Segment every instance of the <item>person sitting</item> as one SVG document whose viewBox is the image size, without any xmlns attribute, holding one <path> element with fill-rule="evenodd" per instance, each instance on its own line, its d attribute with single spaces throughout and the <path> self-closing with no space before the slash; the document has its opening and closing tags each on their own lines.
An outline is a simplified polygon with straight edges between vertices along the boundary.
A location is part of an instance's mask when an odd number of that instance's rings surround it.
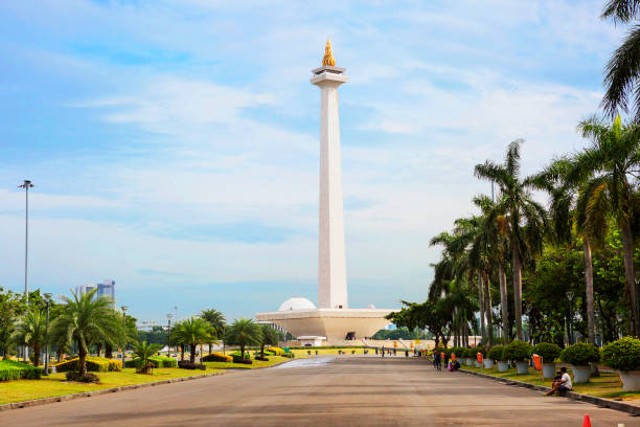
<svg viewBox="0 0 640 427">
<path fill-rule="evenodd" d="M 572 387 L 572 383 L 571 378 L 567 372 L 567 367 L 563 367 L 557 372 L 558 376 L 555 377 L 552 383 L 552 389 L 545 393 L 545 396 L 553 395 L 557 392 L 562 392 L 571 391 Z"/>
</svg>

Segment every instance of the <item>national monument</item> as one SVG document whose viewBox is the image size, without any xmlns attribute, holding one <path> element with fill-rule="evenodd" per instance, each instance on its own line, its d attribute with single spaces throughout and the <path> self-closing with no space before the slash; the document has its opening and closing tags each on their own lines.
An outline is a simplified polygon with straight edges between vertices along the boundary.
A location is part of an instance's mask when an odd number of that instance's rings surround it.
<svg viewBox="0 0 640 427">
<path fill-rule="evenodd" d="M 342 192 L 340 134 L 338 91 L 339 86 L 347 82 L 346 70 L 336 66 L 331 44 L 328 39 L 325 49 L 325 53 L 321 67 L 312 70 L 311 83 L 320 88 L 321 107 L 320 114 L 320 169 L 319 224 L 318 289 L 318 308 L 306 298 L 299 297 L 291 298 L 284 302 L 276 312 L 258 313 L 256 317 L 258 321 L 273 323 L 289 332 L 304 344 L 319 345 L 324 342 L 328 344 L 338 341 L 369 337 L 389 323 L 384 317 L 396 310 L 368 308 L 359 309 L 349 308 L 348 303 L 345 250 L 343 197 Z"/>
</svg>

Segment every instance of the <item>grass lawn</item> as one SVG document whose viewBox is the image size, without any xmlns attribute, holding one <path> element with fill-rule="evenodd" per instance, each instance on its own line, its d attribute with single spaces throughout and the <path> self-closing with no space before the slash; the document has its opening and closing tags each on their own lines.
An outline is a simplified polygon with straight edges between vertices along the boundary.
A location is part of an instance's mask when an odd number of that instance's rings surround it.
<svg viewBox="0 0 640 427">
<path fill-rule="evenodd" d="M 617 373 L 609 372 L 601 372 L 599 377 L 592 377 L 588 383 L 582 384 L 573 383 L 573 391 L 582 394 L 594 396 L 608 399 L 621 401 L 640 400 L 640 392 L 622 392 L 622 384 Z M 551 387 L 552 379 L 542 380 L 540 373 L 530 368 L 531 374 L 527 374 L 521 375 L 517 374 L 515 368 L 503 373 L 497 371 L 497 369 L 483 369 L 467 366 L 461 368 L 468 371 L 479 372 L 492 376 L 514 380 L 536 385 Z"/>
<path fill-rule="evenodd" d="M 219 362 L 205 362 L 207 370 L 190 370 L 175 368 L 155 368 L 152 375 L 137 374 L 134 368 L 126 368 L 119 372 L 111 372 L 97 373 L 101 380 L 101 384 L 90 384 L 67 382 L 64 373 L 53 374 L 47 377 L 43 376 L 40 380 L 20 380 L 0 382 L 0 404 L 2 404 L 53 397 L 119 387 L 128 385 L 157 382 L 169 379 L 205 375 L 215 375 L 224 373 L 225 369 L 248 369 L 268 367 L 291 360 L 283 357 L 269 357 L 269 362 L 256 361 L 251 365 L 247 365 Z"/>
</svg>

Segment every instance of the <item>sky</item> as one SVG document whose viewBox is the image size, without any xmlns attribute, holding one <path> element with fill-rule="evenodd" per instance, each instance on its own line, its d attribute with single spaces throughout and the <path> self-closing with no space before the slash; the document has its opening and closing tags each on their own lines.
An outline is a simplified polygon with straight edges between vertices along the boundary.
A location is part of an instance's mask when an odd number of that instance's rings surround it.
<svg viewBox="0 0 640 427">
<path fill-rule="evenodd" d="M 429 238 L 452 227 L 453 219 L 476 214 L 471 200 L 476 194 L 490 194 L 490 185 L 473 177 L 473 166 L 488 159 L 502 161 L 508 143 L 522 137 L 523 174 L 535 173 L 554 157 L 586 146 L 575 130 L 578 122 L 597 113 L 602 95 L 603 67 L 627 30 L 600 19 L 603 0 L 357 1 L 84 0 L 0 1 L 0 285 L 18 292 L 24 290 L 25 192 L 16 187 L 28 178 L 36 185 L 29 193 L 29 287 L 64 296 L 80 284 L 115 279 L 117 301 L 141 322 L 165 324 L 168 312 L 184 318 L 209 308 L 219 309 L 230 320 L 276 309 L 288 297 L 303 296 L 317 303 L 319 124 L 319 90 L 309 82 L 311 70 L 321 65 L 325 42 L 330 36 L 337 65 L 346 68 L 350 81 L 339 89 L 347 267 L 350 307 L 398 308 L 401 300 L 424 301 L 434 273 L 429 265 L 438 261 L 440 248 L 429 248 Z"/>
</svg>

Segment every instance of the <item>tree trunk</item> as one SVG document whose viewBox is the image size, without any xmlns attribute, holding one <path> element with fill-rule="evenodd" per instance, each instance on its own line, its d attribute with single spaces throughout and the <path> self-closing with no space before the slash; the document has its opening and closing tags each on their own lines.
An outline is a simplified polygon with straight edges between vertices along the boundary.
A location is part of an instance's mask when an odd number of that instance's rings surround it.
<svg viewBox="0 0 640 427">
<path fill-rule="evenodd" d="M 181 361 L 184 361 L 185 346 L 184 344 L 180 344 L 181 355 L 180 358 L 181 356 Z"/>
<path fill-rule="evenodd" d="M 508 297 L 507 289 L 506 276 L 504 269 L 504 265 L 502 261 L 499 264 L 500 295 L 501 297 L 501 309 L 503 336 L 503 343 L 507 344 L 509 337 L 510 333 L 509 320 Z"/>
<path fill-rule="evenodd" d="M 630 310 L 631 325 L 630 336 L 638 336 L 639 331 L 638 316 L 638 306 L 637 291 L 635 281 L 635 275 L 633 261 L 633 236 L 629 221 L 625 220 L 622 225 L 622 236 L 624 260 L 625 278 L 625 291 L 628 301 Z"/>
<path fill-rule="evenodd" d="M 102 343 L 98 343 L 100 344 L 97 344 L 96 349 L 96 356 L 99 357 L 100 357 L 101 352 L 102 348 Z"/>
<path fill-rule="evenodd" d="M 196 344 L 190 344 L 190 363 L 193 364 L 195 363 L 196 355 Z"/>
<path fill-rule="evenodd" d="M 485 311 L 487 315 L 487 330 L 488 334 L 487 335 L 488 345 L 491 346 L 493 345 L 493 325 L 492 312 L 491 289 L 491 285 L 489 277 L 488 278 L 488 274 L 485 279 L 486 286 L 486 290 L 485 294 L 486 296 Z"/>
<path fill-rule="evenodd" d="M 595 311 L 593 281 L 593 270 L 591 248 L 589 239 L 585 236 L 583 240 L 584 252 L 585 274 L 586 310 L 587 312 L 588 339 L 588 343 L 595 344 L 595 328 L 594 315 Z"/>
<path fill-rule="evenodd" d="M 523 341 L 522 320 L 522 271 L 520 251 L 517 245 L 517 242 L 512 242 L 512 256 L 513 278 L 514 300 L 514 319 L 516 331 L 516 338 Z"/>
<path fill-rule="evenodd" d="M 33 365 L 37 367 L 39 366 L 40 362 L 40 356 L 41 350 L 40 345 L 35 344 L 32 348 L 33 352 Z"/>
<path fill-rule="evenodd" d="M 79 357 L 78 363 L 79 373 L 81 377 L 86 375 L 87 370 L 86 363 L 87 352 L 83 347 L 82 345 L 79 345 L 79 349 L 78 353 Z"/>
<path fill-rule="evenodd" d="M 481 341 L 485 342 L 485 305 L 484 290 L 484 286 L 482 274 L 478 273 L 478 285 L 479 299 L 480 321 L 480 331 Z"/>
<path fill-rule="evenodd" d="M 106 345 L 105 343 L 105 357 L 110 359 L 113 358 L 113 345 L 107 343 Z"/>
</svg>

